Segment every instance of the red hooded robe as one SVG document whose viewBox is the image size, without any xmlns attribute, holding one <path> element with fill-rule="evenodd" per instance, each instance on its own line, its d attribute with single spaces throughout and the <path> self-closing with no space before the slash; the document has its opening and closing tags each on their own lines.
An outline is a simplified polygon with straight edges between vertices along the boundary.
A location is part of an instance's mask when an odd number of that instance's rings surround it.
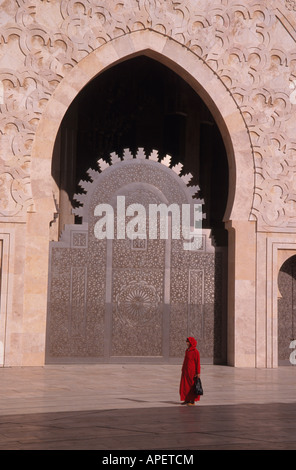
<svg viewBox="0 0 296 470">
<path fill-rule="evenodd" d="M 199 352 L 196 348 L 197 342 L 194 337 L 189 337 L 188 340 L 190 343 L 190 345 L 186 351 L 184 360 L 182 368 L 182 372 L 180 384 L 180 396 L 181 400 L 187 402 L 192 401 L 199 401 L 201 396 L 196 396 L 193 391 L 194 379 L 195 375 L 200 374 L 200 356 Z"/>
</svg>

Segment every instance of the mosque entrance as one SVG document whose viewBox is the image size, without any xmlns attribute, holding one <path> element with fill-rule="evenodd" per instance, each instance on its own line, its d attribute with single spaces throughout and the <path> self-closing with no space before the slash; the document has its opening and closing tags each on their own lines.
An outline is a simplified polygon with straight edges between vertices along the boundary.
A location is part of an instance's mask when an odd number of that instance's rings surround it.
<svg viewBox="0 0 296 470">
<path fill-rule="evenodd" d="M 52 171 L 59 190 L 56 219 L 52 223 L 51 229 L 46 358 L 46 363 L 79 362 L 179 362 L 184 356 L 186 336 L 196 336 L 203 363 L 226 363 L 226 343 L 227 233 L 222 222 L 228 195 L 228 170 L 226 153 L 221 136 L 211 113 L 193 89 L 173 71 L 148 57 L 140 56 L 121 63 L 102 73 L 83 89 L 70 107 L 63 121 L 56 141 Z M 195 224 L 194 211 L 198 206 L 203 214 L 199 245 L 188 248 L 186 232 L 182 232 L 183 212 L 190 206 L 191 224 Z M 162 220 L 158 213 L 151 231 L 149 211 L 152 206 L 166 209 L 166 235 L 162 236 Z"/>
</svg>

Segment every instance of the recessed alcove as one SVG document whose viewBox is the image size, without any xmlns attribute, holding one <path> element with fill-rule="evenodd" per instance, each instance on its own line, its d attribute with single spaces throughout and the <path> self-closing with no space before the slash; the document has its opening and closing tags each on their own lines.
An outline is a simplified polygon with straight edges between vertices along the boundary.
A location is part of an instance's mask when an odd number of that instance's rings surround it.
<svg viewBox="0 0 296 470">
<path fill-rule="evenodd" d="M 183 337 L 194 333 L 198 338 L 203 362 L 226 363 L 227 321 L 227 232 L 224 227 L 223 218 L 228 198 L 228 163 L 223 141 L 213 116 L 200 97 L 183 78 L 161 63 L 145 56 L 138 56 L 115 65 L 97 76 L 83 88 L 69 107 L 61 124 L 56 141 L 52 164 L 52 174 L 59 189 L 57 228 L 57 240 L 50 245 L 49 304 L 47 328 L 47 361 L 52 362 L 119 361 L 172 362 L 181 360 L 184 348 Z M 178 186 L 171 179 L 174 165 L 183 164 L 178 177 L 191 173 L 188 185 L 199 187 L 198 197 L 203 200 L 203 245 L 200 252 L 181 254 L 173 239 L 162 244 L 149 239 L 142 250 L 136 249 L 134 244 L 113 242 L 99 245 L 93 236 L 93 209 L 83 217 L 78 216 L 76 193 L 81 192 L 81 180 L 92 179 L 88 169 L 99 172 L 98 159 L 110 166 L 110 182 L 93 183 L 98 199 L 103 198 L 102 193 L 112 195 L 123 185 L 133 203 L 135 195 L 147 203 L 148 194 L 152 195 L 153 202 L 157 201 L 160 193 L 172 204 Z M 129 179 L 127 167 L 136 174 L 141 163 L 125 162 L 127 153 L 135 157 L 140 148 L 145 150 L 147 160 L 157 149 L 158 161 L 170 155 L 167 177 L 162 173 L 161 164 L 158 177 L 156 169 L 143 164 L 138 180 Z M 153 195 L 151 175 L 154 170 L 157 193 Z M 116 172 L 122 158 L 124 162 L 121 178 Z M 159 249 L 159 265 L 150 265 L 156 255 Z M 64 279 L 64 295 L 60 293 L 59 279 Z M 142 334 L 146 337 L 144 345 L 139 343 Z M 116 155 L 113 172 L 111 155 Z M 129 301 L 122 301 L 128 291 Z M 133 300 L 137 298 L 138 302 L 136 311 Z M 88 195 L 87 184 L 82 184 Z M 122 336 L 118 344 L 119 330 Z M 98 260 L 94 267 L 93 258 Z M 118 188 L 113 187 L 115 180 Z"/>
</svg>

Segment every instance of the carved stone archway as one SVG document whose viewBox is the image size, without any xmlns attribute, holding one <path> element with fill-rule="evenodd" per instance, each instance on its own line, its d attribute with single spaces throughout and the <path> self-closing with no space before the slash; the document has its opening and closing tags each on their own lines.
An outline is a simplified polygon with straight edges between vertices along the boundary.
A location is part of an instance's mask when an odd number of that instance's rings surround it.
<svg viewBox="0 0 296 470">
<path fill-rule="evenodd" d="M 52 194 L 52 180 L 46 180 L 48 186 L 44 186 L 43 172 L 48 175 L 54 148 L 54 144 L 60 124 L 69 106 L 78 93 L 91 79 L 119 62 L 138 55 L 146 55 L 165 64 L 191 85 L 203 100 L 212 113 L 217 123 L 223 138 L 227 153 L 230 172 L 230 179 L 228 204 L 225 215 L 225 220 L 249 220 L 252 210 L 254 179 L 253 169 L 249 165 L 249 159 L 253 160 L 252 149 L 248 129 L 243 116 L 234 99 L 223 82 L 204 61 L 193 52 L 170 38 L 156 32 L 144 30 L 131 33 L 108 42 L 88 55 L 75 66 L 56 88 L 41 118 L 36 134 L 33 152 L 31 177 L 35 203 L 41 202 L 44 194 L 48 193 Z"/>
<path fill-rule="evenodd" d="M 230 258 L 237 256 L 233 250 L 239 250 L 241 233 L 243 246 L 248 235 L 248 244 L 253 247 L 249 253 L 254 253 L 254 223 L 249 221 L 252 208 L 254 177 L 250 162 L 252 154 L 248 132 L 243 118 L 232 97 L 228 94 L 224 84 L 197 55 L 171 39 L 152 31 L 140 31 L 113 40 L 93 52 L 80 62 L 58 86 L 49 102 L 38 127 L 33 152 L 31 179 L 36 212 L 29 215 L 31 222 L 30 226 L 35 228 L 30 233 L 30 240 L 27 247 L 28 252 L 36 243 L 39 247 L 38 256 L 32 253 L 42 272 L 42 278 L 47 281 L 45 269 L 48 265 L 47 257 L 48 249 L 47 226 L 53 218 L 55 210 L 53 194 L 56 190 L 50 175 L 53 144 L 63 117 L 69 105 L 77 94 L 94 76 L 122 60 L 140 54 L 145 54 L 164 63 L 185 79 L 202 98 L 212 113 L 220 129 L 228 155 L 230 174 L 229 195 L 225 221 L 231 234 L 235 232 L 236 241 L 231 243 Z M 253 256 L 248 256 L 248 263 L 244 262 L 244 269 L 251 281 L 241 280 L 237 283 L 235 271 L 240 268 L 237 260 L 234 266 L 230 260 L 230 271 L 228 319 L 229 323 L 228 346 L 229 355 L 228 360 L 230 364 L 236 361 L 234 352 L 237 348 L 236 343 L 243 349 L 239 336 L 239 332 L 234 330 L 234 311 L 237 320 L 240 315 L 240 290 L 244 298 L 244 302 L 253 317 L 254 313 L 255 294 L 253 281 L 254 261 Z M 240 352 L 241 361 L 248 366 L 250 352 L 249 348 L 244 359 L 244 353 Z M 31 272 L 27 272 L 27 282 L 30 283 Z M 245 309 L 241 314 L 245 317 Z M 249 293 L 246 297 L 246 287 Z M 254 320 L 249 319 L 253 325 Z"/>
</svg>

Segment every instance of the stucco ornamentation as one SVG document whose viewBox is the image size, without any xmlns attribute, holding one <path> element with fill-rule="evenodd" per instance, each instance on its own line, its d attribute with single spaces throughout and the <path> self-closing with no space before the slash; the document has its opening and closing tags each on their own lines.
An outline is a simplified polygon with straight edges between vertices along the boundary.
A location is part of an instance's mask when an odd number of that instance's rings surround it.
<svg viewBox="0 0 296 470">
<path fill-rule="evenodd" d="M 250 218 L 257 220 L 259 228 L 266 230 L 296 227 L 295 206 L 296 199 L 295 176 L 296 141 L 295 136 L 295 105 L 291 97 L 291 87 L 296 79 L 295 31 L 293 27 L 295 6 L 295 1 L 251 1 L 247 4 L 231 0 L 216 0 L 208 3 L 202 0 L 169 1 L 147 0 L 111 0 L 107 2 L 100 0 L 67 0 L 57 1 L 17 0 L 3 7 L 0 40 L 0 79 L 3 86 L 3 96 L 1 101 L 0 130 L 1 138 L 0 169 L 5 197 L 1 199 L 0 216 L 2 221 L 25 221 L 27 209 L 32 210 L 33 198 L 30 183 L 30 171 L 32 147 L 37 126 L 48 101 L 53 94 L 57 86 L 76 64 L 93 51 L 115 38 L 140 30 L 151 30 L 172 38 L 196 54 L 224 84 L 226 93 L 230 93 L 242 115 L 251 140 L 255 173 L 253 206 L 250 211 Z"/>
</svg>

